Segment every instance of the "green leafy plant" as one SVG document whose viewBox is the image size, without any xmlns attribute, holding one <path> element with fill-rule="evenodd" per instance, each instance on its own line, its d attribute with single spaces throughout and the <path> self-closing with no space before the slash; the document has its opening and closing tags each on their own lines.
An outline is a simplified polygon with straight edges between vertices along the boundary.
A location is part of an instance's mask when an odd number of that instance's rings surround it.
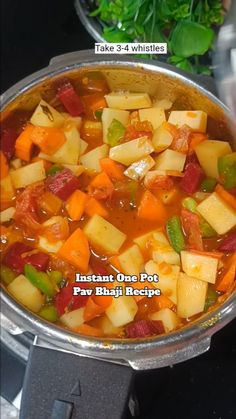
<svg viewBox="0 0 236 419">
<path fill-rule="evenodd" d="M 103 36 L 109 42 L 167 42 L 169 51 L 168 62 L 184 70 L 196 73 L 207 74 L 211 74 L 208 66 L 202 64 L 200 57 L 205 57 L 212 48 L 215 35 L 214 29 L 223 23 L 224 19 L 224 11 L 221 0 L 97 0 L 97 7 L 91 14 L 91 16 L 97 17 L 106 24 L 103 29 Z"/>
</svg>

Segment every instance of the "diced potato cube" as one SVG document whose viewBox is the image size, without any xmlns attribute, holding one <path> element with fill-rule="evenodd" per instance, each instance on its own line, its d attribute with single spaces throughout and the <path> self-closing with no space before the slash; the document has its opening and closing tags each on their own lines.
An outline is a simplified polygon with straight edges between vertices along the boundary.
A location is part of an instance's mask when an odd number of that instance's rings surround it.
<svg viewBox="0 0 236 419">
<path fill-rule="evenodd" d="M 122 109 L 127 110 L 131 110 L 145 108 L 150 108 L 152 105 L 151 99 L 147 93 L 133 93 L 125 92 L 127 93 L 121 92 L 112 92 L 107 95 L 105 95 L 105 98 L 109 108 Z"/>
<path fill-rule="evenodd" d="M 180 258 L 178 253 L 174 251 L 174 250 L 170 245 L 167 239 L 163 233 L 159 232 L 152 235 L 154 240 L 152 244 L 152 257 L 155 262 L 159 263 L 164 262 L 173 265 L 180 265 Z"/>
<path fill-rule="evenodd" d="M 32 163 L 22 167 L 14 171 L 11 171 L 10 174 L 12 182 L 15 188 L 22 188 L 34 183 L 37 182 L 44 180 L 46 177 L 46 175 L 43 161 L 38 161 L 33 163 Z"/>
<path fill-rule="evenodd" d="M 143 252 L 147 252 L 147 251 L 152 239 L 153 239 L 153 234 L 159 231 L 157 230 L 153 230 L 147 233 L 137 237 L 133 240 L 139 247 Z"/>
<path fill-rule="evenodd" d="M 137 112 L 139 112 L 139 115 L 140 121 L 148 121 L 151 123 L 154 130 L 160 126 L 166 119 L 164 110 L 159 108 L 153 107 L 151 108 L 145 109 L 141 109 Z"/>
<path fill-rule="evenodd" d="M 110 150 L 109 157 L 114 160 L 119 162 L 127 166 L 128 166 L 134 162 L 143 158 L 150 154 L 155 150 L 150 140 L 148 140 L 146 136 L 145 136 L 127 142 L 111 148 Z"/>
<path fill-rule="evenodd" d="M 211 226 L 218 234 L 224 234 L 233 228 L 236 224 L 236 212 L 225 202 L 220 198 L 218 194 L 214 192 L 197 206 L 197 210 L 202 216 Z"/>
<path fill-rule="evenodd" d="M 195 146 L 195 151 L 201 166 L 208 177 L 219 178 L 218 165 L 218 158 L 227 154 L 231 153 L 231 148 L 228 142 L 212 140 L 207 140 Z"/>
<path fill-rule="evenodd" d="M 181 272 L 177 284 L 177 315 L 182 318 L 188 318 L 194 315 L 201 313 L 204 309 L 207 291 L 208 287 L 208 283 L 206 281 L 202 281 L 198 279 L 191 277 Z"/>
<path fill-rule="evenodd" d="M 80 326 L 84 323 L 84 307 L 78 309 L 76 309 L 67 313 L 66 313 L 60 317 L 60 321 L 67 327 L 71 329 L 74 329 Z"/>
<path fill-rule="evenodd" d="M 44 153 L 39 153 L 39 157 L 41 157 L 41 158 L 55 163 L 64 164 L 76 165 L 78 162 L 80 151 L 81 139 L 80 139 L 78 131 L 75 125 L 70 125 L 70 129 L 67 129 L 64 131 L 66 139 L 65 143 L 53 154 L 52 155 L 48 155 Z"/>
<path fill-rule="evenodd" d="M 62 246 L 64 242 L 63 240 L 57 240 L 52 242 L 42 235 L 39 235 L 38 237 L 39 241 L 38 246 L 43 250 L 49 253 L 57 253 Z M 60 216 L 53 216 L 43 223 L 43 227 L 49 227 L 61 221 L 62 217 Z"/>
<path fill-rule="evenodd" d="M 117 298 L 113 298 L 112 304 L 107 308 L 106 313 L 107 316 L 111 322 L 115 327 L 118 327 L 123 326 L 131 322 L 134 318 L 138 310 L 138 307 L 136 303 L 134 298 L 130 296 L 121 296 Z"/>
<path fill-rule="evenodd" d="M 98 215 L 94 215 L 88 222 L 84 228 L 84 232 L 88 239 L 91 244 L 100 248 L 104 251 L 108 253 L 113 254 L 117 253 L 126 239 L 126 235 L 102 217 Z"/>
<path fill-rule="evenodd" d="M 167 333 L 178 328 L 180 324 L 180 320 L 178 317 L 171 309 L 167 308 L 164 308 L 150 315 L 150 319 L 153 320 L 158 320 L 162 321 L 166 334 Z"/>
<path fill-rule="evenodd" d="M 100 159 L 107 157 L 108 153 L 108 145 L 104 144 L 104 145 L 98 147 L 92 150 L 80 157 L 80 163 L 84 166 L 87 171 L 90 171 L 101 172 Z"/>
<path fill-rule="evenodd" d="M 13 218 L 15 211 L 15 207 L 10 207 L 0 212 L 0 222 L 3 223 L 9 221 Z"/>
<path fill-rule="evenodd" d="M 123 329 L 114 326 L 106 315 L 104 315 L 98 320 L 98 324 L 95 325 L 98 326 L 103 331 L 104 335 L 107 335 L 112 336 L 110 335 L 115 335 L 117 336 L 122 330 Z"/>
<path fill-rule="evenodd" d="M 65 124 L 70 123 L 74 123 L 78 130 L 81 126 L 82 118 L 78 116 L 74 117 L 73 117 L 69 114 L 65 112 L 61 112 L 61 114 L 65 119 Z"/>
<path fill-rule="evenodd" d="M 36 288 L 24 275 L 20 275 L 17 277 L 9 284 L 7 288 L 10 294 L 12 294 L 14 298 L 29 309 L 30 310 L 36 313 L 40 310 L 44 302 L 44 297 L 41 293 L 38 288 Z"/>
<path fill-rule="evenodd" d="M 143 268 L 144 260 L 141 252 L 137 244 L 134 244 L 134 245 L 130 247 L 117 257 L 121 266 L 122 270 L 123 273 L 129 275 L 135 275 L 138 277 L 139 273 L 141 272 Z"/>
<path fill-rule="evenodd" d="M 171 111 L 168 121 L 169 122 L 180 127 L 186 124 L 187 125 L 194 131 L 202 132 L 204 133 L 206 132 L 207 120 L 207 115 L 204 111 L 200 111 L 196 110 L 197 111 Z"/>
<path fill-rule="evenodd" d="M 131 179 L 138 181 L 144 178 L 144 177 L 151 168 L 155 165 L 155 161 L 154 160 L 151 156 L 148 156 L 138 161 L 133 163 L 124 171 L 124 175 L 125 175 Z"/>
<path fill-rule="evenodd" d="M 189 276 L 214 284 L 216 280 L 218 264 L 218 260 L 215 258 L 196 254 L 189 251 L 181 251 L 181 259 L 183 271 Z"/>
<path fill-rule="evenodd" d="M 67 164 L 63 164 L 63 167 L 70 169 L 74 175 L 78 177 L 79 176 L 85 171 L 84 166 L 80 165 L 73 165 Z"/>
<path fill-rule="evenodd" d="M 36 126 L 47 127 L 61 127 L 65 121 L 65 118 L 56 110 L 45 101 L 41 100 L 34 112 L 30 120 L 31 123 Z"/>
<path fill-rule="evenodd" d="M 22 161 L 18 158 L 15 159 L 10 162 L 10 166 L 14 169 L 17 169 L 21 167 L 22 165 Z"/>
<path fill-rule="evenodd" d="M 148 275 L 152 275 L 157 274 L 160 281 L 152 284 L 157 288 L 161 290 L 161 293 L 167 297 L 175 304 L 177 303 L 177 283 L 179 276 L 180 271 L 180 267 L 176 265 L 171 265 L 160 263 L 155 263 L 152 259 L 146 263 L 145 267 L 145 271 L 146 271 Z"/>
<path fill-rule="evenodd" d="M 107 136 L 108 132 L 108 129 L 114 118 L 115 119 L 122 123 L 121 124 L 125 126 L 128 124 L 129 118 L 129 112 L 124 110 L 120 110 L 108 108 L 104 108 L 102 114 L 101 121 L 102 119 L 103 133 L 103 139 L 104 143 L 108 142 Z"/>
<path fill-rule="evenodd" d="M 168 148 L 171 144 L 173 140 L 173 136 L 172 135 L 164 126 L 161 126 L 155 130 L 153 134 L 152 142 L 155 149 L 155 151 L 159 152 L 164 150 Z"/>
<path fill-rule="evenodd" d="M 10 175 L 9 175 L 0 181 L 0 193 L 1 201 L 9 201 L 14 197 L 15 193 Z"/>
<path fill-rule="evenodd" d="M 82 156 L 85 152 L 88 146 L 88 143 L 82 139 L 80 137 L 80 156 Z"/>
<path fill-rule="evenodd" d="M 171 108 L 173 104 L 173 102 L 172 102 L 168 99 L 156 99 L 153 104 L 153 107 L 158 108 L 160 108 L 166 110 Z"/>
<path fill-rule="evenodd" d="M 155 169 L 160 170 L 173 170 L 181 172 L 183 171 L 184 166 L 186 158 L 186 155 L 183 154 L 177 151 L 169 149 L 167 149 L 157 156 L 156 160 L 156 164 Z"/>
</svg>

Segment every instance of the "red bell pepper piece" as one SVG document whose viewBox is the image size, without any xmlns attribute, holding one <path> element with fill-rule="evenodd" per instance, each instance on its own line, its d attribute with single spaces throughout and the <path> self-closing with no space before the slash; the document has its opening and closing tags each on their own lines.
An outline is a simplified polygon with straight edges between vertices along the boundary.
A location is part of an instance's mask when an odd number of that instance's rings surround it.
<svg viewBox="0 0 236 419">
<path fill-rule="evenodd" d="M 201 182 L 205 176 L 204 173 L 202 169 L 199 164 L 193 163 L 188 163 L 185 169 L 183 178 L 181 180 L 179 184 L 182 189 L 188 194 L 191 194 L 197 191 L 199 187 Z"/>
<path fill-rule="evenodd" d="M 53 176 L 49 176 L 46 181 L 46 185 L 48 189 L 62 200 L 67 200 L 72 193 L 77 189 L 79 188 L 79 181 L 77 177 L 68 169 L 65 169 L 59 172 L 58 172 Z"/>
<path fill-rule="evenodd" d="M 62 316 L 67 308 L 71 311 L 82 307 L 85 306 L 89 296 L 83 296 L 81 295 L 73 296 L 73 288 L 74 286 L 78 286 L 81 288 L 88 288 L 87 284 L 82 283 L 78 283 L 74 282 L 76 283 L 71 283 L 66 286 L 67 287 L 62 288 L 58 294 L 57 293 L 54 300 L 55 306 L 60 316 Z"/>
<path fill-rule="evenodd" d="M 126 331 L 127 337 L 132 338 L 140 338 L 154 335 L 164 333 L 164 327 L 162 321 L 156 320 L 139 320 L 127 326 L 126 327 Z"/>
<path fill-rule="evenodd" d="M 17 133 L 15 132 L 10 128 L 6 128 L 2 130 L 1 131 L 1 150 L 7 159 L 9 161 L 10 161 L 14 154 L 15 150 L 15 144 L 17 136 Z"/>
<path fill-rule="evenodd" d="M 14 242 L 8 249 L 3 259 L 3 263 L 10 268 L 20 274 L 24 272 L 24 268 L 25 264 L 30 264 L 39 270 L 46 270 L 48 263 L 49 259 L 48 255 L 41 252 L 26 255 L 31 252 L 35 250 L 26 244 L 19 242 Z"/>
<path fill-rule="evenodd" d="M 76 117 L 74 116 L 79 116 L 80 114 L 84 112 L 84 110 L 82 102 L 80 98 L 77 94 L 74 88 L 70 82 L 71 81 L 66 81 L 64 85 L 61 85 L 58 89 L 58 96 L 61 102 L 64 106 L 70 115 Z"/>
<path fill-rule="evenodd" d="M 181 221 L 185 235 L 187 236 L 187 240 L 190 248 L 196 250 L 203 251 L 203 244 L 200 226 L 200 221 L 198 215 L 184 208 L 181 211 Z"/>
<path fill-rule="evenodd" d="M 228 235 L 220 244 L 218 248 L 219 251 L 226 252 L 232 252 L 236 251 L 236 231 L 234 231 Z"/>
</svg>

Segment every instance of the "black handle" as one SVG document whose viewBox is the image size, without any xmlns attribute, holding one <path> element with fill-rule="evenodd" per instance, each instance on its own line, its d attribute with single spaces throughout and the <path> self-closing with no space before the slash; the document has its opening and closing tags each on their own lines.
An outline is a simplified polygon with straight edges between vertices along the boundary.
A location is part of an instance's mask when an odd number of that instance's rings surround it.
<svg viewBox="0 0 236 419">
<path fill-rule="evenodd" d="M 80 356 L 74 354 L 46 348 L 40 346 L 32 345 L 27 365 L 23 390 L 20 414 L 20 419 L 123 419 L 127 416 L 128 402 L 133 382 L 133 370 L 129 367 L 99 360 Z"/>
</svg>

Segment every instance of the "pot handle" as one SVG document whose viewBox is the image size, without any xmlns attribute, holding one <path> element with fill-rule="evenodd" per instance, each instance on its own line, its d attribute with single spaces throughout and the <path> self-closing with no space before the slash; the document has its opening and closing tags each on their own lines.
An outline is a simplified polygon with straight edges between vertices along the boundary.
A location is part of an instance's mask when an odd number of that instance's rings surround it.
<svg viewBox="0 0 236 419">
<path fill-rule="evenodd" d="M 27 364 L 22 397 L 20 413 L 20 419 L 95 419 L 122 419 L 127 412 L 127 408 L 134 374 L 131 368 L 123 365 L 119 365 L 87 357 L 82 357 L 76 354 L 55 349 L 51 349 L 41 346 L 33 344 L 31 347 Z"/>
</svg>

